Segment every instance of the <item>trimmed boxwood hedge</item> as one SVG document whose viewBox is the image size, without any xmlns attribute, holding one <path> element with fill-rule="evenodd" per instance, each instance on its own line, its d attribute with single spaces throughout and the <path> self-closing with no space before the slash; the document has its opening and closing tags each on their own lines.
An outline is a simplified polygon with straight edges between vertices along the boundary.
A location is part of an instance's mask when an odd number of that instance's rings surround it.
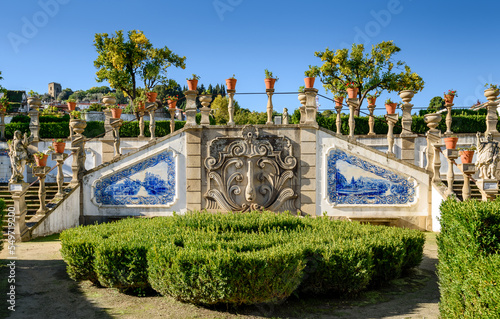
<svg viewBox="0 0 500 319">
<path fill-rule="evenodd" d="M 439 257 L 438 272 L 441 297 L 439 306 L 442 318 L 500 318 L 500 197 L 493 202 L 486 202 L 472 201 L 459 202 L 449 199 L 441 204 L 441 233 L 438 237 L 438 253 Z"/>
<path fill-rule="evenodd" d="M 66 263 L 68 273 L 74 280 L 87 280 L 124 291 L 152 288 L 163 295 L 168 295 L 180 300 L 197 304 L 252 304 L 282 301 L 295 291 L 319 294 L 349 295 L 357 293 L 370 285 L 377 286 L 400 275 L 404 271 L 419 264 L 422 258 L 424 235 L 418 231 L 367 225 L 351 222 L 332 221 L 325 217 L 313 218 L 263 212 L 215 214 L 193 212 L 180 216 L 145 219 L 126 219 L 115 223 L 80 227 L 64 231 L 61 235 L 62 247 L 61 252 Z"/>
</svg>

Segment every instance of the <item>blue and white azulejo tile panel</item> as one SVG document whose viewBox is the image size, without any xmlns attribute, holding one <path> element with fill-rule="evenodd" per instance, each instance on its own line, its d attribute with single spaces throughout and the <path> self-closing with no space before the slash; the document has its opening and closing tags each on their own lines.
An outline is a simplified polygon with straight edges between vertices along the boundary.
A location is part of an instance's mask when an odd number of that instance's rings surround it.
<svg viewBox="0 0 500 319">
<path fill-rule="evenodd" d="M 414 182 L 408 180 L 408 177 L 397 174 L 384 168 L 356 157 L 338 149 L 331 149 L 327 155 L 327 195 L 328 201 L 332 204 L 376 205 L 407 204 L 414 202 L 416 194 L 416 187 Z"/>
<path fill-rule="evenodd" d="M 143 205 L 169 205 L 174 202 L 176 193 L 176 166 L 174 152 L 170 150 L 143 160 L 138 163 L 98 180 L 95 184 L 94 189 L 94 196 L 95 202 L 99 205 L 114 206 Z"/>
</svg>

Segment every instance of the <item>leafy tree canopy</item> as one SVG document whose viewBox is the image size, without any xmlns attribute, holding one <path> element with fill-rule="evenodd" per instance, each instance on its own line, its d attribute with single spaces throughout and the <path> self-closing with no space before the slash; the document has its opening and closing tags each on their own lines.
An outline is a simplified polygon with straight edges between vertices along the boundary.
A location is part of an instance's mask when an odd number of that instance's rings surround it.
<svg viewBox="0 0 500 319">
<path fill-rule="evenodd" d="M 443 108 L 445 104 L 445 103 L 444 99 L 440 96 L 436 96 L 431 99 L 429 105 L 427 109 L 430 111 L 437 111 Z"/>
<path fill-rule="evenodd" d="M 97 58 L 94 62 L 95 67 L 99 70 L 96 73 L 98 82 L 107 81 L 111 87 L 120 90 L 124 92 L 134 100 L 137 96 L 137 90 L 138 82 L 142 81 L 145 89 L 149 91 L 157 84 L 165 84 L 167 81 L 167 68 L 171 66 L 185 68 L 185 57 L 181 57 L 175 54 L 166 46 L 163 48 L 154 48 L 150 41 L 145 36 L 142 31 L 136 30 L 128 31 L 128 39 L 125 39 L 122 30 L 116 32 L 115 36 L 110 36 L 106 33 L 96 34 L 94 44 L 98 54 Z"/>
<path fill-rule="evenodd" d="M 424 82 L 418 74 L 412 72 L 409 66 L 402 61 L 394 61 L 392 56 L 402 50 L 391 41 L 385 41 L 373 46 L 370 53 L 365 53 L 364 44 L 353 44 L 350 53 L 348 49 L 341 49 L 334 51 L 327 49 L 323 52 L 315 52 L 315 56 L 320 58 L 323 63 L 322 67 L 310 66 L 307 74 L 318 76 L 323 84 L 326 91 L 330 91 L 335 94 L 344 92 L 349 85 L 359 88 L 358 95 L 361 105 L 367 94 L 372 91 L 379 91 L 387 90 L 388 92 L 406 90 L 411 90 L 417 92 L 422 90 L 424 86 Z"/>
</svg>

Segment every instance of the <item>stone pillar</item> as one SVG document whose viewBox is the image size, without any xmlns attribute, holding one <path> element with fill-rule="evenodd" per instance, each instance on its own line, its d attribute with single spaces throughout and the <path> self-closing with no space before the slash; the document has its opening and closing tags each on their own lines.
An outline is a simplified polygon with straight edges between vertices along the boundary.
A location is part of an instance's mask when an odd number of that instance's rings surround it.
<svg viewBox="0 0 500 319">
<path fill-rule="evenodd" d="M 487 136 L 490 132 L 494 138 L 498 140 L 500 134 L 497 129 L 498 117 L 497 109 L 499 104 L 496 100 L 499 94 L 497 90 L 493 90 L 489 89 L 484 91 L 484 95 L 488 100 L 487 104 L 486 129 L 484 136 Z"/>
<path fill-rule="evenodd" d="M 476 183 L 482 195 L 482 200 L 485 201 L 490 200 L 494 200 L 498 194 L 498 188 L 499 190 L 498 182 L 497 180 L 491 179 L 479 179 Z"/>
<path fill-rule="evenodd" d="M 64 182 L 63 165 L 64 162 L 69 155 L 65 153 L 52 153 L 52 160 L 56 161 L 57 163 L 57 179 L 56 177 L 58 187 L 58 191 L 55 196 L 60 197 L 64 196 L 63 189 Z"/>
<path fill-rule="evenodd" d="M 210 114 L 210 110 L 209 106 L 211 101 L 212 101 L 212 96 L 210 95 L 202 95 L 199 97 L 200 103 L 204 106 L 200 109 L 201 113 L 201 119 L 200 124 L 203 125 L 210 125 L 209 114 Z M 229 115 L 230 119 L 233 123 L 229 125 L 234 125 L 234 121 L 232 118 L 232 115 Z M 229 113 L 233 112 L 234 114 L 234 107 L 232 107 L 232 111 L 228 106 L 229 112 Z"/>
<path fill-rule="evenodd" d="M 137 137 L 141 138 L 145 138 L 144 131 L 145 127 L 144 120 L 144 113 L 145 113 L 143 109 L 141 109 L 138 111 L 139 115 L 139 131 L 140 129 L 139 136 Z"/>
<path fill-rule="evenodd" d="M 174 108 L 169 108 L 170 118 L 171 116 L 170 125 L 170 134 L 172 134 L 175 130 L 175 115 L 176 109 Z"/>
<path fill-rule="evenodd" d="M 458 150 L 454 149 L 446 149 L 445 155 L 448 161 L 448 166 L 447 179 L 448 187 L 446 193 L 447 196 L 455 195 L 455 192 L 453 191 L 454 175 L 454 170 L 453 168 L 455 161 L 453 161 L 459 157 Z"/>
<path fill-rule="evenodd" d="M 201 185 L 202 177 L 201 175 L 203 162 L 201 156 L 201 129 L 192 128 L 186 131 L 186 142 L 187 146 L 186 153 L 186 187 L 187 205 L 187 209 L 191 211 L 196 210 L 201 210 L 202 198 Z"/>
<path fill-rule="evenodd" d="M 317 180 L 316 171 L 316 166 L 317 154 L 316 149 L 317 129 L 313 128 L 302 128 L 300 131 L 300 168 L 301 180 L 299 196 L 300 200 L 300 206 L 303 213 L 313 216 L 322 212 L 317 212 L 316 201 L 316 184 Z"/>
<path fill-rule="evenodd" d="M 459 165 L 461 170 L 462 170 L 464 176 L 464 182 L 462 190 L 462 197 L 464 201 L 470 199 L 471 190 L 470 186 L 470 182 L 471 176 L 472 175 L 476 172 L 475 166 L 476 165 L 471 163 L 467 163 L 465 164 L 461 164 Z"/>
<path fill-rule="evenodd" d="M 300 124 L 304 124 L 306 120 L 306 102 L 307 98 L 305 94 L 306 93 L 300 93 L 298 94 L 298 98 L 301 104 L 301 107 L 299 107 L 301 117 L 300 118 Z"/>
<path fill-rule="evenodd" d="M 5 116 L 5 112 L 0 112 L 0 140 L 4 141 L 6 139 L 5 136 L 5 122 L 4 118 Z"/>
<path fill-rule="evenodd" d="M 197 111 L 196 104 L 197 91 L 195 90 L 189 90 L 184 93 L 186 98 L 186 107 L 185 111 L 186 115 L 186 126 L 192 125 L 196 125 L 196 115 Z"/>
<path fill-rule="evenodd" d="M 275 90 L 276 89 L 266 89 L 266 92 L 268 96 L 267 109 L 267 120 L 266 125 L 272 125 L 273 123 L 272 115 L 273 111 L 272 96 Z"/>
<path fill-rule="evenodd" d="M 424 120 L 430 130 L 426 134 L 427 140 L 426 155 L 427 161 L 426 170 L 432 171 L 432 166 L 434 154 L 433 144 L 441 142 L 441 132 L 437 128 L 442 118 L 441 114 L 433 113 L 428 114 L 424 115 Z"/>
<path fill-rule="evenodd" d="M 304 92 L 306 96 L 306 107 L 305 105 L 306 119 L 304 123 L 305 124 L 312 125 L 318 127 L 318 125 L 316 119 L 317 110 L 316 101 L 316 97 L 318 90 L 313 88 L 305 88 Z"/>
<path fill-rule="evenodd" d="M 340 135 L 342 134 L 341 129 L 342 122 L 341 117 L 341 112 L 343 107 L 342 103 L 337 104 L 336 102 L 335 108 L 337 112 L 336 117 L 336 134 Z"/>
<path fill-rule="evenodd" d="M 440 174 L 441 162 L 440 156 L 443 145 L 438 142 L 432 144 L 434 150 L 433 161 L 433 175 L 432 182 L 438 184 L 442 182 Z"/>
<path fill-rule="evenodd" d="M 359 106 L 359 100 L 356 98 L 347 98 L 347 103 L 349 107 L 349 136 L 350 138 L 354 138 L 355 126 L 355 119 L 354 121 L 355 112 Z"/>
<path fill-rule="evenodd" d="M 385 117 L 388 124 L 388 131 L 387 135 L 388 147 L 387 154 L 390 156 L 395 156 L 393 149 L 394 147 L 394 134 L 393 132 L 394 126 L 397 122 L 399 117 L 398 114 L 386 114 Z"/>
<path fill-rule="evenodd" d="M 24 182 L 16 183 L 10 182 L 8 186 L 14 203 L 15 218 L 14 225 L 14 235 L 16 242 L 18 241 L 27 240 L 29 236 L 28 228 L 26 227 L 26 223 L 25 219 L 27 211 L 27 207 L 25 199 L 25 194 L 30 184 Z"/>
<path fill-rule="evenodd" d="M 113 119 L 110 123 L 111 126 L 113 131 L 112 130 L 113 136 L 113 153 L 114 157 L 117 157 L 121 155 L 120 148 L 120 128 L 123 124 L 123 120 L 121 118 L 119 119 Z M 155 126 L 153 123 L 153 133 L 154 131 Z M 154 115 L 154 111 L 152 111 L 153 113 Z"/>
<path fill-rule="evenodd" d="M 86 156 L 84 148 L 85 146 L 85 138 L 82 134 L 86 126 L 86 122 L 83 120 L 73 120 L 69 122 L 72 127 L 75 133 L 71 142 L 71 147 L 69 148 L 72 152 L 73 159 L 72 168 L 73 175 L 70 184 L 73 187 L 79 185 L 85 171 L 85 162 Z"/>
<path fill-rule="evenodd" d="M 154 140 L 156 138 L 155 131 L 156 124 L 155 123 L 155 111 L 157 108 L 158 104 L 155 102 L 149 103 L 151 102 L 147 102 L 146 105 L 146 111 L 149 113 L 150 117 L 150 123 L 149 127 L 150 133 L 150 140 Z M 115 149 L 115 157 L 116 155 L 117 151 Z M 117 135 L 115 134 L 114 134 L 115 136 Z"/>
<path fill-rule="evenodd" d="M 413 91 L 408 90 L 400 91 L 400 98 L 404 101 L 401 107 L 403 111 L 402 116 L 402 132 L 400 135 L 402 144 L 401 145 L 401 159 L 412 164 L 416 163 L 415 162 L 415 140 L 418 136 L 417 134 L 413 134 L 411 127 L 412 125 L 412 120 L 411 113 L 413 105 L 410 103 L 414 95 Z"/>
<path fill-rule="evenodd" d="M 376 107 L 376 105 L 368 105 L 368 108 L 370 113 L 369 118 L 369 123 L 368 121 L 369 127 L 369 132 L 367 135 L 371 136 L 375 136 L 376 134 L 374 131 L 374 116 L 373 114 Z"/>
<path fill-rule="evenodd" d="M 34 143 L 39 141 L 39 131 L 40 127 L 39 118 L 39 110 L 38 110 L 41 105 L 41 101 L 39 98 L 35 97 L 30 97 L 28 100 L 28 104 L 30 109 L 29 114 L 30 118 L 30 122 L 29 127 L 31 134 L 30 138 L 32 138 Z"/>
<path fill-rule="evenodd" d="M 104 112 L 105 118 L 104 125 L 105 131 L 105 135 L 100 139 L 102 144 L 102 159 L 103 163 L 109 162 L 113 159 L 114 155 L 114 145 L 113 147 L 114 141 L 113 128 L 111 124 L 112 118 L 111 110 L 105 108 Z"/>
<path fill-rule="evenodd" d="M 227 124 L 228 125 L 235 125 L 234 118 L 234 95 L 236 91 L 237 90 L 229 90 L 228 88 L 227 92 L 229 100 L 228 107 L 229 120 Z"/>
<path fill-rule="evenodd" d="M 452 119 L 452 114 L 451 114 L 453 103 L 446 103 L 445 106 L 447 110 L 447 113 L 445 121 L 447 128 L 446 132 L 445 133 L 444 132 L 445 136 L 451 135 L 454 133 L 451 131 Z"/>
<path fill-rule="evenodd" d="M 46 201 L 46 196 L 45 179 L 47 174 L 51 169 L 52 168 L 46 166 L 42 167 L 38 166 L 34 166 L 34 175 L 38 177 L 39 181 L 39 189 L 38 194 L 40 203 L 40 207 L 39 208 L 36 212 L 37 215 L 43 215 L 48 209 L 47 210 L 45 199 Z"/>
</svg>

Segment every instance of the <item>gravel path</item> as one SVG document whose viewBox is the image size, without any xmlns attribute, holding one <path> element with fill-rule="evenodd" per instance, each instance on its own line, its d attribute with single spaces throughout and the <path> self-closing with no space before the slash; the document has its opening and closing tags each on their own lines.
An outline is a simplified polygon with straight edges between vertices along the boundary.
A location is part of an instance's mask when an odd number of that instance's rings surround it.
<svg viewBox="0 0 500 319">
<path fill-rule="evenodd" d="M 358 299 L 353 301 L 332 300 L 317 298 L 291 298 L 282 305 L 276 306 L 249 307 L 236 309 L 208 309 L 178 302 L 170 298 L 157 296 L 141 298 L 122 294 L 112 289 L 96 288 L 88 282 L 78 283 L 69 279 L 59 252 L 60 244 L 59 240 L 20 243 L 17 248 L 15 283 L 16 303 L 15 312 L 7 310 L 8 304 L 4 301 L 9 284 L 7 284 L 8 270 L 5 266 L 0 270 L 0 278 L 3 300 L 0 309 L 0 318 L 35 318 L 39 319 L 64 318 L 177 318 L 326 318 L 438 318 L 439 293 L 435 271 L 437 260 L 437 248 L 434 233 L 426 234 L 427 238 L 424 251 L 425 257 L 419 268 L 407 279 L 401 279 L 380 291 L 368 292 Z M 5 248 L 0 254 L 2 265 L 7 265 L 7 252 Z"/>
</svg>

